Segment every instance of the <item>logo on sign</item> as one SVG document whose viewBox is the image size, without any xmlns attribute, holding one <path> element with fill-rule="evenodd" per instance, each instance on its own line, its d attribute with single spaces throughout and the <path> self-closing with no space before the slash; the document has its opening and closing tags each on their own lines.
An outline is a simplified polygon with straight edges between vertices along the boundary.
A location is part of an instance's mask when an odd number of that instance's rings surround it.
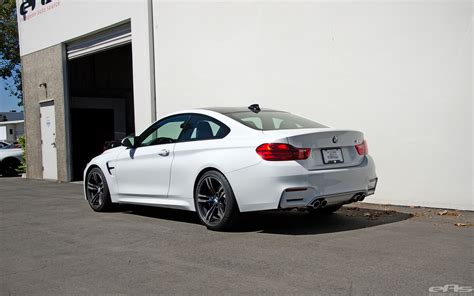
<svg viewBox="0 0 474 296">
<path fill-rule="evenodd" d="M 429 288 L 430 295 L 460 295 L 463 293 L 470 293 L 474 292 L 474 288 L 471 286 L 462 286 L 455 284 L 447 284 L 443 286 L 433 286 Z"/>
<path fill-rule="evenodd" d="M 23 20 L 27 20 L 38 15 L 43 13 L 56 7 L 59 6 L 59 0 L 22 0 L 22 1 L 19 7 L 19 13 L 23 18 Z"/>
</svg>

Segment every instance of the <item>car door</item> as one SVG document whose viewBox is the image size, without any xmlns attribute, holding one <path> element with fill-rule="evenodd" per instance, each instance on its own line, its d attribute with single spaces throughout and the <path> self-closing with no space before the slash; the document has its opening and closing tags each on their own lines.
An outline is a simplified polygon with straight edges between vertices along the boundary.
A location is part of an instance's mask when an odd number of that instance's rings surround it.
<svg viewBox="0 0 474 296">
<path fill-rule="evenodd" d="M 154 124 L 135 140 L 137 141 L 135 148 L 128 148 L 121 152 L 115 162 L 117 186 L 120 198 L 163 198 L 167 196 L 170 178 L 170 170 L 174 155 L 174 146 L 180 135 L 184 125 L 190 116 L 185 114 L 168 117 Z"/>
<path fill-rule="evenodd" d="M 230 132 L 230 128 L 221 122 L 211 117 L 200 114 L 193 114 L 174 149 L 175 158 L 171 170 L 170 188 L 168 194 L 170 198 L 193 198 L 194 183 L 197 175 L 201 169 L 214 161 L 216 157 L 224 158 L 231 154 L 221 147 L 227 147 L 226 144 L 220 144 L 219 139 L 223 138 Z"/>
</svg>

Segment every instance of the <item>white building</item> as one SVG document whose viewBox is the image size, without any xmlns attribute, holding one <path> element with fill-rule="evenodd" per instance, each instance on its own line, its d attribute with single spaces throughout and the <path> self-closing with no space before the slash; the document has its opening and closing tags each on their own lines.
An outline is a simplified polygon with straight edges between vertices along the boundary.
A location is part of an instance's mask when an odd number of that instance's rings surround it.
<svg viewBox="0 0 474 296">
<path fill-rule="evenodd" d="M 0 112 L 0 141 L 6 141 L 12 143 L 18 140 L 18 138 L 24 134 L 24 127 L 23 112 Z"/>
<path fill-rule="evenodd" d="M 65 181 L 79 179 L 84 165 L 94 153 L 99 153 L 103 141 L 118 139 L 131 132 L 139 133 L 155 119 L 169 112 L 191 107 L 248 105 L 257 102 L 266 107 L 287 110 L 333 127 L 358 129 L 364 131 L 377 166 L 379 183 L 373 202 L 465 209 L 473 210 L 473 75 L 473 6 L 471 1 L 299 1 L 175 1 L 39 0 L 25 2 L 18 0 L 21 51 L 24 75 L 28 176 L 32 178 L 55 178 Z M 43 175 L 42 166 L 52 166 L 57 175 Z M 47 138 L 54 142 L 56 148 L 44 147 Z"/>
</svg>

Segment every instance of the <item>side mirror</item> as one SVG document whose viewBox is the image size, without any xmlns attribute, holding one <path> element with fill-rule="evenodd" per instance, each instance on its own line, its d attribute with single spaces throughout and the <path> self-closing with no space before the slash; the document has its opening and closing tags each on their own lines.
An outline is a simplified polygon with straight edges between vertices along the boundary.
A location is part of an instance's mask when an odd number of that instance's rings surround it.
<svg viewBox="0 0 474 296">
<path fill-rule="evenodd" d="M 129 148 L 135 148 L 135 137 L 128 137 L 124 138 L 121 142 L 121 145 L 126 147 Z"/>
</svg>

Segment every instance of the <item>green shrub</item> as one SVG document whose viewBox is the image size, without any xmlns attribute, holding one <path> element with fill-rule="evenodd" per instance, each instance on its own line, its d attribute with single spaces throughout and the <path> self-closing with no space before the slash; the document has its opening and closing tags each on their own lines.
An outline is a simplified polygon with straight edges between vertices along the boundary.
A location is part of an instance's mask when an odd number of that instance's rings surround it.
<svg viewBox="0 0 474 296">
<path fill-rule="evenodd" d="M 26 143 L 26 139 L 24 135 L 18 138 L 18 142 L 22 149 L 23 150 L 22 157 L 21 165 L 18 167 L 17 172 L 20 173 L 25 173 L 26 171 L 26 158 L 25 153 Z"/>
</svg>

